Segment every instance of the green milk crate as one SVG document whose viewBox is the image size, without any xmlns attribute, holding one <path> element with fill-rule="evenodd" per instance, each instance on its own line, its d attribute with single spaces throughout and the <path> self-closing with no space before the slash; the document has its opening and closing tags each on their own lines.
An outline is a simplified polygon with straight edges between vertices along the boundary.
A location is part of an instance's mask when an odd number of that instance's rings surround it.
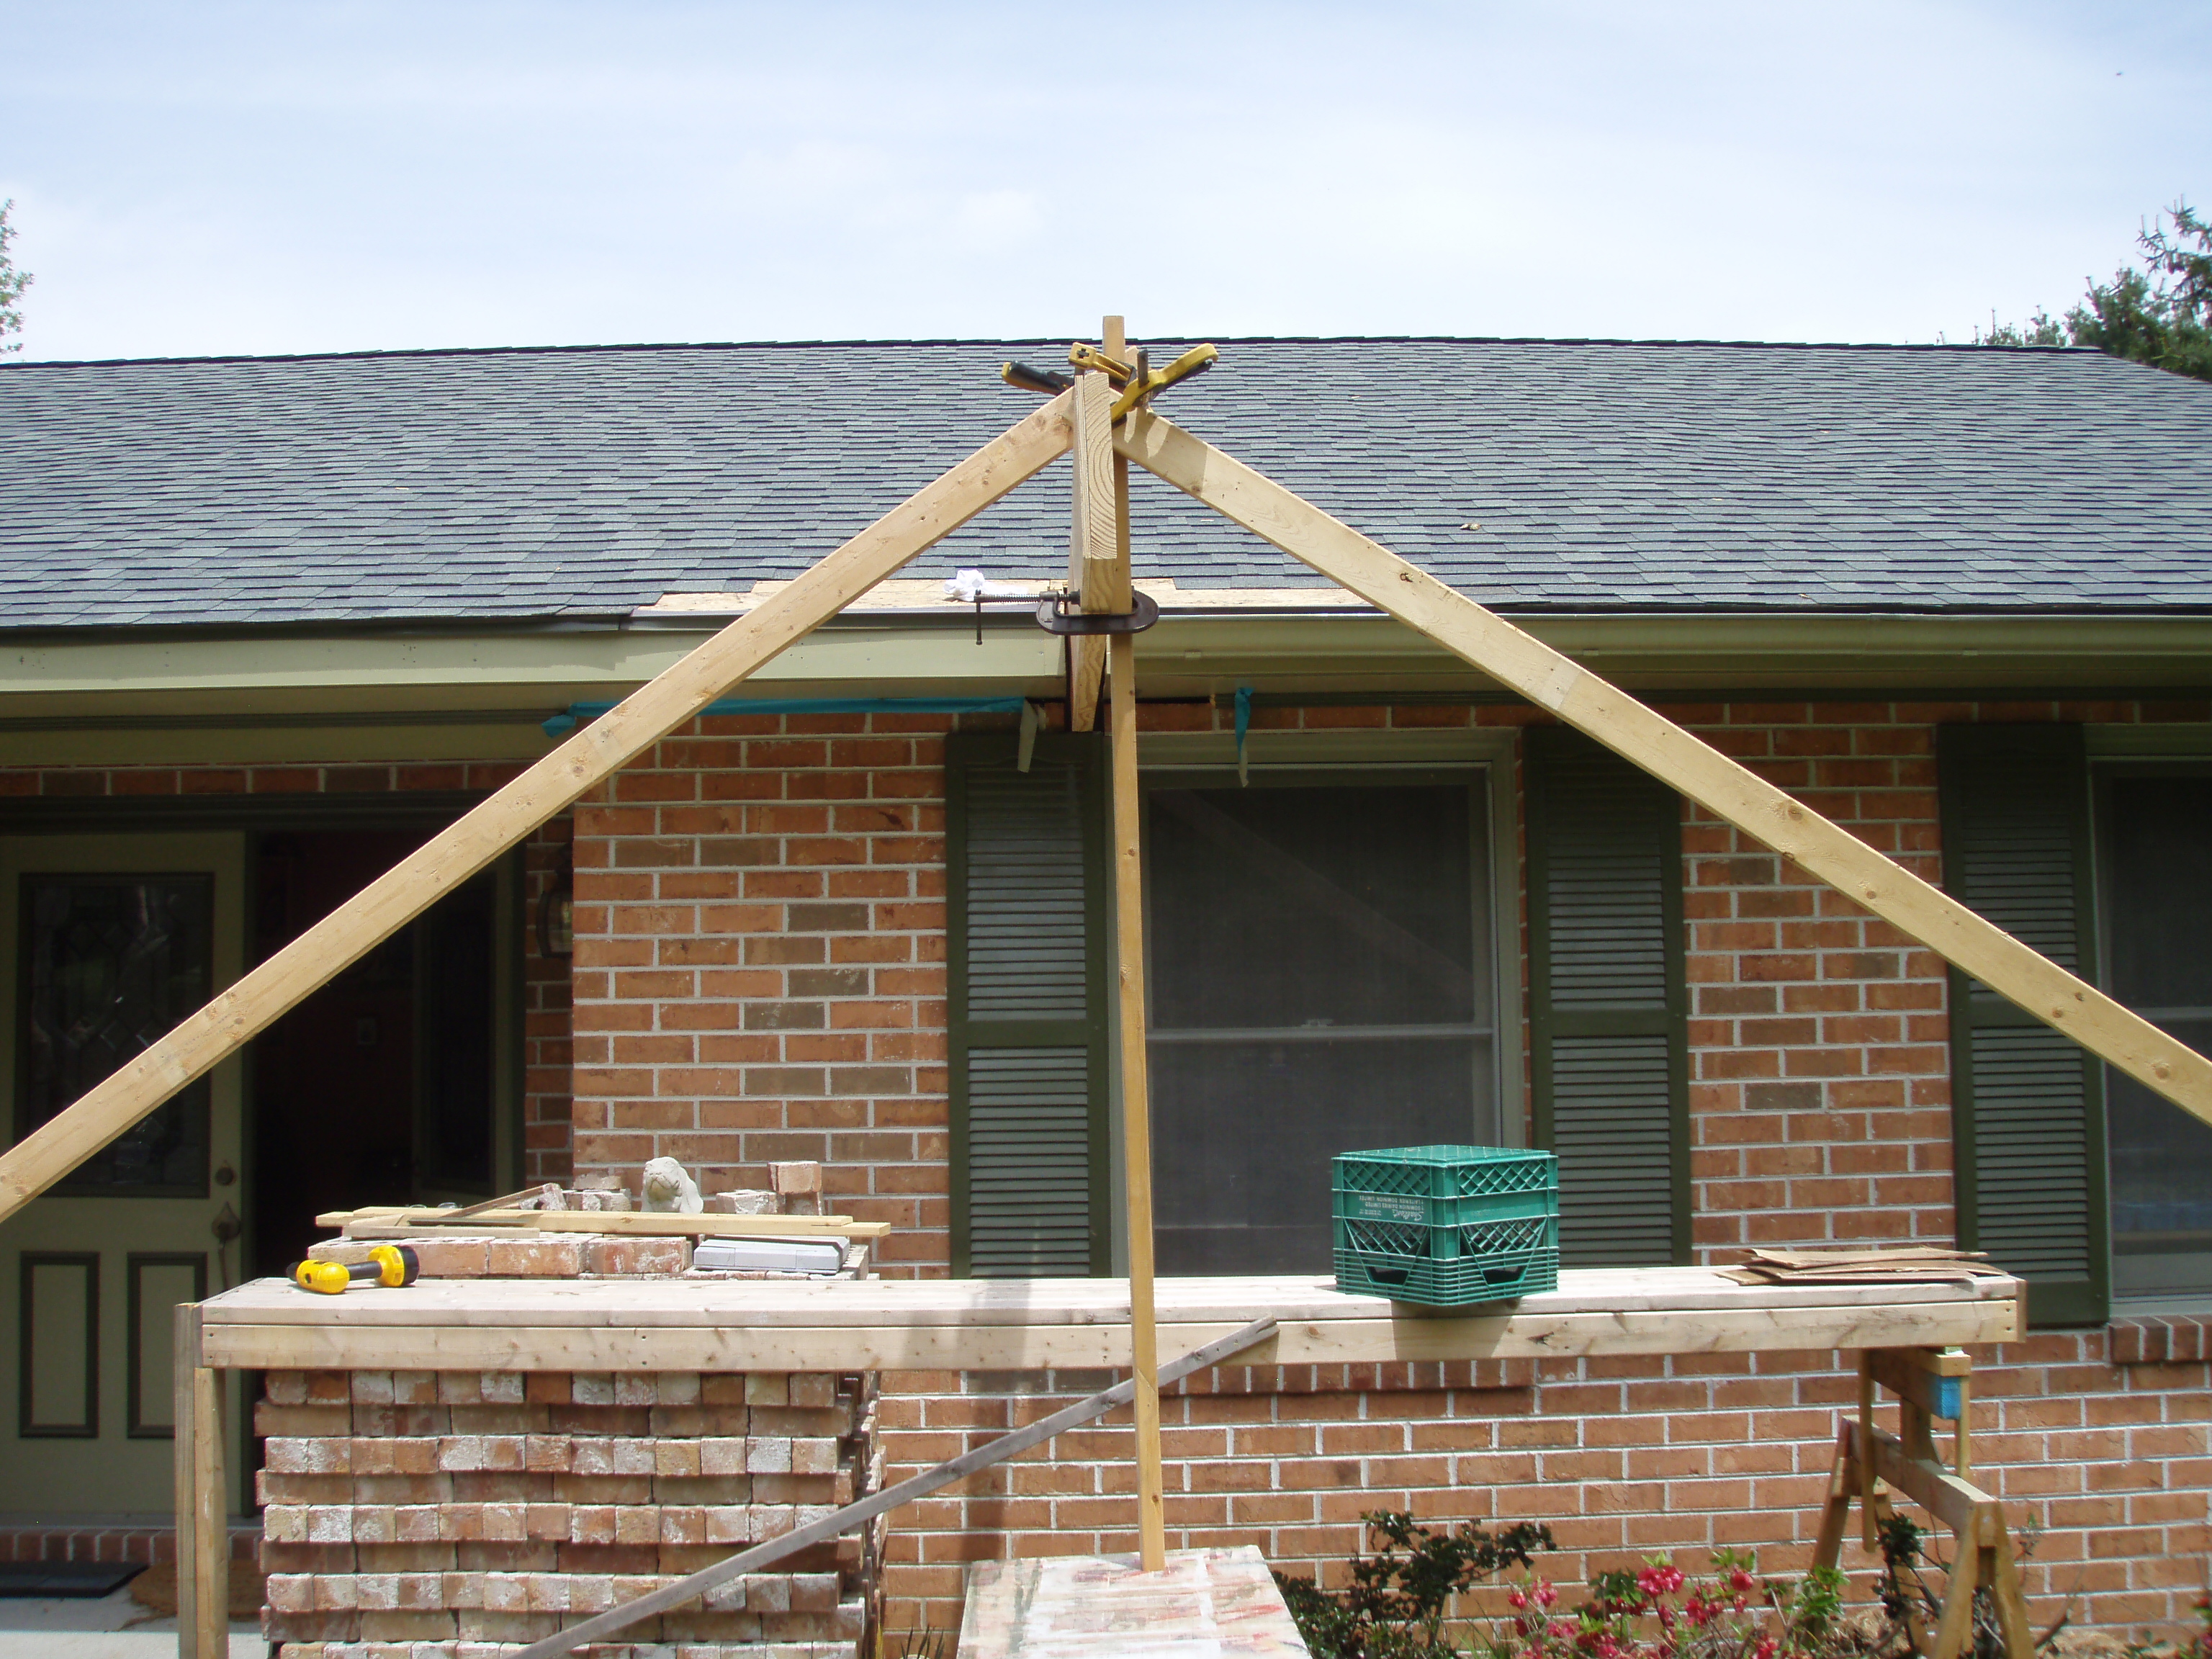
<svg viewBox="0 0 2212 1659">
<path fill-rule="evenodd" d="M 1332 1205 L 1337 1288 L 1434 1307 L 1473 1306 L 1557 1289 L 1559 1249 L 1559 1194 L 1556 1156 L 1523 1149 L 1440 1145 L 1340 1154 L 1332 1163 Z"/>
</svg>

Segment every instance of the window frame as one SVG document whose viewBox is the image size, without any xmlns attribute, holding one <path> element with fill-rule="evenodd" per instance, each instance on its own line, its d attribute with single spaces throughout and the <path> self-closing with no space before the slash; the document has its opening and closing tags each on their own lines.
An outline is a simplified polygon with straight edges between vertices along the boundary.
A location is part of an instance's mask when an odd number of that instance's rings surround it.
<svg viewBox="0 0 2212 1659">
<path fill-rule="evenodd" d="M 1480 935 L 1491 950 L 1492 1094 L 1499 1146 L 1528 1145 L 1522 867 L 1518 822 L 1512 787 L 1518 746 L 1512 731 L 1457 727 L 1431 730 L 1271 731 L 1249 734 L 1246 773 L 1276 787 L 1292 776 L 1304 781 L 1289 787 L 1344 787 L 1364 778 L 1393 782 L 1462 784 L 1475 793 L 1473 817 L 1486 838 L 1487 872 L 1478 872 L 1476 884 L 1489 915 Z M 1145 733 L 1139 742 L 1139 789 L 1235 786 L 1239 777 L 1234 738 L 1230 733 Z M 1126 1168 L 1120 1044 L 1109 1044 L 1111 1261 L 1116 1274 L 1127 1272 Z M 1151 1024 L 1151 848 L 1146 836 L 1139 844 L 1147 921 L 1147 1027 Z M 1116 943 L 1109 928 L 1107 940 L 1109 978 L 1118 974 Z"/>
<path fill-rule="evenodd" d="M 2203 726 L 2166 730 L 2137 727 L 2111 728 L 2105 733 L 2085 727 L 2089 794 L 2088 853 L 2093 935 L 2095 941 L 2098 986 L 2110 994 L 2115 908 L 2107 850 L 2112 838 L 2112 783 L 2123 779 L 2148 777 L 2212 778 L 2212 739 Z M 2116 1227 L 2112 1224 L 2111 1112 L 2108 1099 L 2102 1122 L 2106 1186 L 2103 1237 L 2110 1316 L 2212 1313 L 2212 1289 L 2124 1289 L 2119 1281 Z M 2112 1066 L 2100 1061 L 2107 1097 L 2112 1086 Z"/>
</svg>

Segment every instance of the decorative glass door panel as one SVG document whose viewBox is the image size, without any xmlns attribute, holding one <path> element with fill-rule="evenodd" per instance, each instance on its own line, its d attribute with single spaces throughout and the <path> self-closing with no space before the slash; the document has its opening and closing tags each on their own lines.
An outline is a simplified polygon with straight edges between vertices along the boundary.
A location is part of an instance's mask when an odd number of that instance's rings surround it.
<svg viewBox="0 0 2212 1659">
<path fill-rule="evenodd" d="M 212 996 L 212 878 L 204 874 L 138 875 L 26 872 L 19 878 L 16 1133 L 19 1139 L 70 1105 Z M 210 1086 L 203 1078 L 88 1160 L 52 1190 L 59 1195 L 202 1197 L 210 1187 Z"/>
</svg>

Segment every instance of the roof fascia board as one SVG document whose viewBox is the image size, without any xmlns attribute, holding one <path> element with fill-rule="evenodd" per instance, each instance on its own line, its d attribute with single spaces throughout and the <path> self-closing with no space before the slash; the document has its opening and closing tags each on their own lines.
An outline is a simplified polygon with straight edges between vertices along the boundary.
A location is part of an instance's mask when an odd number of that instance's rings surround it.
<svg viewBox="0 0 2212 1659">
<path fill-rule="evenodd" d="M 0 700 L 248 692 L 505 690 L 525 694 L 527 702 L 583 701 L 622 694 L 672 666 L 713 630 L 705 629 L 344 637 L 298 635 L 131 639 L 110 636 L 82 643 L 44 638 L 0 646 Z M 990 629 L 951 640 L 933 629 L 847 629 L 801 639 L 751 677 L 748 684 L 784 689 L 849 682 L 857 695 L 892 695 L 885 687 L 912 683 L 915 695 L 950 694 L 954 686 L 1036 682 L 1036 690 L 1048 690 L 1059 678 L 1057 641 L 1036 629 Z"/>
<path fill-rule="evenodd" d="M 0 646 L 0 716 L 35 718 L 162 713 L 173 714 L 374 710 L 543 714 L 573 702 L 618 698 L 685 654 L 707 629 L 349 636 L 251 634 L 224 638 L 105 635 L 80 642 L 46 636 Z M 1539 638 L 1626 685 L 1652 692 L 1798 684 L 1832 689 L 2010 685 L 2200 686 L 2212 680 L 2212 617 L 1795 615 L 1547 615 L 1515 618 Z M 1485 679 L 1392 619 L 1373 615 L 1170 615 L 1138 641 L 1147 696 L 1205 696 L 1247 683 L 1262 690 L 1327 692 L 1481 691 Z M 985 625 L 967 616 L 932 618 L 933 625 L 849 627 L 808 636 L 768 665 L 749 682 L 763 696 L 1058 695 L 1061 675 L 1058 641 L 1028 625 Z"/>
</svg>

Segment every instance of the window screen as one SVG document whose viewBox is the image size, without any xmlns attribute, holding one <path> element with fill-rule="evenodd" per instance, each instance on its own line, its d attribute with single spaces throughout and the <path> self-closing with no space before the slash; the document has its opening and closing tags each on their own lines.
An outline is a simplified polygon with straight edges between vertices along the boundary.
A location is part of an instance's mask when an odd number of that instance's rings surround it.
<svg viewBox="0 0 2212 1659">
<path fill-rule="evenodd" d="M 1325 1273 L 1330 1268 L 1329 1158 L 1348 1149 L 1496 1139 L 1492 986 L 1481 798 L 1472 782 L 1301 783 L 1195 788 L 1162 780 L 1146 795 L 1151 1089 L 1158 1262 L 1164 1273 Z"/>
<path fill-rule="evenodd" d="M 2111 775 L 2103 781 L 2100 851 L 2108 988 L 2116 998 L 2200 1053 L 2212 1051 L 2212 775 Z M 2119 1072 L 2107 1068 L 2107 1109 L 2114 1289 L 2117 1293 L 2212 1293 L 2212 1129 Z"/>
</svg>

